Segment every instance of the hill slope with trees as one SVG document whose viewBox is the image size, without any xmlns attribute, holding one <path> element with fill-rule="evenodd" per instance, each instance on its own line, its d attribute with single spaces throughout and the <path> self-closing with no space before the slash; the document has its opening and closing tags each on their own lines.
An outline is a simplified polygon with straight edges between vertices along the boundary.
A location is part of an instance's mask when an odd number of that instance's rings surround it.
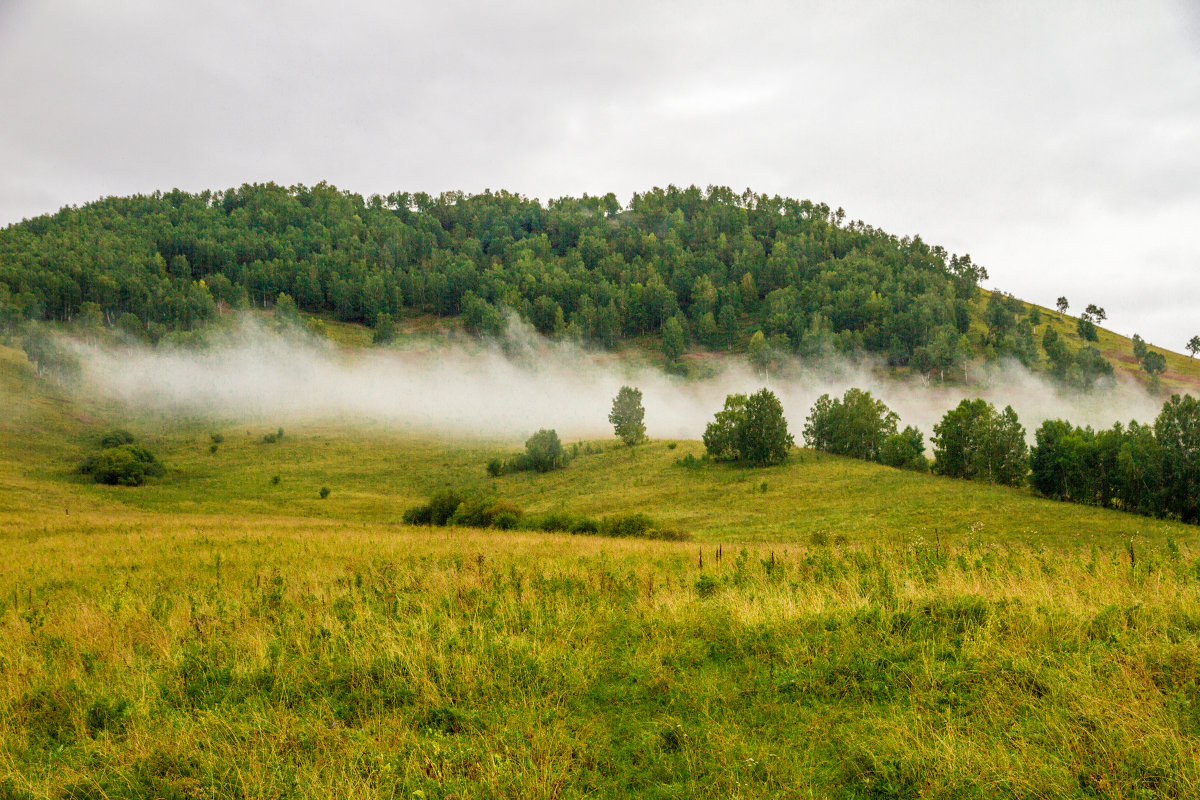
<svg viewBox="0 0 1200 800">
<path fill-rule="evenodd" d="M 286 188 L 268 184 L 194 194 L 178 191 L 104 200 L 22 222 L 0 232 L 0 301 L 6 317 L 66 321 L 85 316 L 156 339 L 169 330 L 188 330 L 204 324 L 222 306 L 270 306 L 286 294 L 300 310 L 375 326 L 412 312 L 459 317 L 473 333 L 499 333 L 510 308 L 547 336 L 573 336 L 605 349 L 642 334 L 660 335 L 674 358 L 691 344 L 712 348 L 747 348 L 756 332 L 773 349 L 800 353 L 866 351 L 884 354 L 895 363 L 948 364 L 958 357 L 954 346 L 971 325 L 967 307 L 986 271 L 919 238 L 898 238 L 844 217 L 826 205 L 718 188 L 653 189 L 622 207 L 614 196 L 557 199 L 545 205 L 510 193 L 372 196 L 368 199 L 324 185 Z"/>
<path fill-rule="evenodd" d="M 274 308 L 372 328 L 374 342 L 387 342 L 403 324 L 422 318 L 454 320 L 473 335 L 501 337 L 512 312 L 545 335 L 612 350 L 632 343 L 659 351 L 668 368 L 683 370 L 686 352 L 733 351 L 765 370 L 790 356 L 872 355 L 893 368 L 953 380 L 974 359 L 1011 359 L 1083 389 L 1118 370 L 1173 389 L 1200 376 L 1191 359 L 1146 348 L 1098 328 L 1105 311 L 1091 306 L 1076 319 L 980 288 L 986 269 L 915 237 L 895 237 L 822 204 L 717 187 L 652 189 L 622 206 L 614 195 L 558 198 L 545 204 L 507 192 L 373 195 L 367 198 L 326 185 L 287 187 L 267 183 L 227 190 L 110 197 L 0 229 L 0 328 L 15 329 L 28 320 L 67 322 L 88 328 L 110 327 L 152 342 L 188 336 L 229 308 Z"/>
</svg>

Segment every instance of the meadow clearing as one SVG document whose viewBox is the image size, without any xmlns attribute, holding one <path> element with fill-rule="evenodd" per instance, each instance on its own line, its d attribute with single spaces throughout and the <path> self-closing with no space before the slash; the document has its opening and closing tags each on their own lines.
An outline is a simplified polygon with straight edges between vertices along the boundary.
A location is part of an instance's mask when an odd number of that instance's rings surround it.
<svg viewBox="0 0 1200 800">
<path fill-rule="evenodd" d="M 488 478 L 483 465 L 520 443 L 455 439 L 353 426 L 288 425 L 282 440 L 263 442 L 275 426 L 124 414 L 77 403 L 38 383 L 12 359 L 0 371 L 8 412 L 0 429 L 0 798 L 413 797 L 1191 797 L 1200 793 L 1200 558 L 1193 527 L 1036 498 L 1030 492 L 938 478 L 797 450 L 786 465 L 760 470 L 677 464 L 700 443 L 655 441 L 630 452 L 611 443 L 555 472 Z M 595 515 L 644 511 L 692 539 L 676 542 L 401 525 L 402 511 L 444 485 L 494 494 L 533 512 L 559 509 Z M 95 486 L 73 471 L 99 430 L 118 419 L 167 463 L 166 476 L 141 488 Z"/>
</svg>

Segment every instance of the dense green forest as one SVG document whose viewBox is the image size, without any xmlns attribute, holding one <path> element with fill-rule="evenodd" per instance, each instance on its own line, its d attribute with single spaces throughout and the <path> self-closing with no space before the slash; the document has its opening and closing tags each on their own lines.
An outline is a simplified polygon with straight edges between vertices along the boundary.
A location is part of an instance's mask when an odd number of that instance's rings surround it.
<svg viewBox="0 0 1200 800">
<path fill-rule="evenodd" d="M 962 338 L 969 328 L 968 304 L 987 272 L 973 262 L 915 238 L 896 238 L 820 204 L 716 188 L 657 189 L 636 195 L 625 208 L 611 195 L 540 202 L 509 193 L 396 194 L 366 198 L 324 184 L 286 188 L 268 184 L 194 194 L 178 191 L 104 200 L 25 221 L 0 231 L 0 311 L 5 317 L 64 321 L 85 317 L 157 340 L 168 331 L 195 329 L 224 307 L 271 306 L 284 294 L 303 310 L 376 326 L 413 312 L 460 317 L 467 330 L 484 335 L 502 332 L 505 309 L 511 309 L 547 336 L 569 336 L 606 349 L 634 336 L 657 335 L 670 358 L 689 347 L 802 353 L 870 351 L 923 370 L 950 368 L 969 353 Z M 1000 331 L 994 348 L 1018 355 L 1034 346 L 1015 326 Z"/>
</svg>

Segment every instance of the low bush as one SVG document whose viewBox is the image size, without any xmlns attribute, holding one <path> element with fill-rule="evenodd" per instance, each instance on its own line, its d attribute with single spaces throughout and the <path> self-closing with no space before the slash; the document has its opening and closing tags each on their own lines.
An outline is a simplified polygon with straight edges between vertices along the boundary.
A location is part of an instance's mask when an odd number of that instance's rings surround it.
<svg viewBox="0 0 1200 800">
<path fill-rule="evenodd" d="M 102 434 L 99 439 L 99 446 L 103 449 L 113 448 L 128 444 L 133 444 L 135 440 L 133 436 L 129 431 L 122 429 L 113 429 Z"/>
<path fill-rule="evenodd" d="M 519 507 L 509 501 L 492 497 L 461 493 L 454 489 L 443 489 L 434 493 L 426 504 L 410 508 L 404 512 L 402 519 L 405 524 L 418 525 L 456 526 L 508 530 L 514 529 L 587 535 L 602 535 L 617 538 L 643 538 L 682 541 L 690 538 L 684 533 L 665 528 L 647 515 L 639 513 L 611 515 L 600 520 L 583 514 L 560 510 L 525 516 Z"/>
<path fill-rule="evenodd" d="M 503 475 L 528 471 L 547 472 L 565 467 L 573 458 L 602 451 L 602 447 L 589 443 L 584 444 L 574 443 L 569 450 L 565 449 L 554 430 L 543 429 L 534 434 L 525 442 L 526 451 L 507 458 L 493 457 L 487 462 L 486 470 L 489 477 L 499 477 Z"/>
<path fill-rule="evenodd" d="M 165 472 L 165 467 L 151 452 L 142 447 L 132 444 L 123 444 L 118 446 L 108 447 L 96 454 L 88 457 L 79 468 L 80 473 L 91 475 L 95 482 L 110 485 L 135 486 L 143 485 L 148 477 L 161 477 Z"/>
<path fill-rule="evenodd" d="M 511 529 L 518 527 L 523 512 L 519 507 L 508 501 L 474 495 L 465 495 L 454 489 L 443 489 L 434 493 L 426 504 L 408 509 L 402 517 L 404 523 L 412 525 L 452 525 L 468 527 Z"/>
<path fill-rule="evenodd" d="M 528 517 L 521 521 L 519 527 L 530 530 L 538 530 L 546 532 L 560 532 L 576 534 L 595 534 L 599 532 L 600 524 L 596 519 L 587 516 L 564 511 L 553 511 L 534 516 Z"/>
</svg>

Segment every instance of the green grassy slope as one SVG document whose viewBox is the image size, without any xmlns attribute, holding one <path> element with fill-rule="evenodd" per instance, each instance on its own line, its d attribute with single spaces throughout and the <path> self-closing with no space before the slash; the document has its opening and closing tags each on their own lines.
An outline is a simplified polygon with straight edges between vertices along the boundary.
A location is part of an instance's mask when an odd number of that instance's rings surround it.
<svg viewBox="0 0 1200 800">
<path fill-rule="evenodd" d="M 406 508 L 423 501 L 434 489 L 452 487 L 503 497 L 530 512 L 562 510 L 598 516 L 643 511 L 702 542 L 807 542 L 813 534 L 842 535 L 859 544 L 941 537 L 958 542 L 982 535 L 1052 544 L 1099 541 L 1111 543 L 1134 537 L 1192 539 L 1194 528 L 1121 513 L 1048 501 L 1021 490 L 923 475 L 799 449 L 787 464 L 763 470 L 748 470 L 725 464 L 704 464 L 691 469 L 676 465 L 685 455 L 703 453 L 700 442 L 652 442 L 631 451 L 609 441 L 600 453 L 578 456 L 566 469 L 545 475 L 525 473 L 489 479 L 484 468 L 489 458 L 518 450 L 521 443 L 400 434 L 383 429 L 319 426 L 291 428 L 277 444 L 264 443 L 267 427 L 191 420 L 168 423 L 153 417 L 133 418 L 96 405 L 84 412 L 38 387 L 38 383 L 12 359 L 6 362 L 7 387 L 26 390 L 10 404 L 17 413 L 0 425 L 5 434 L 0 456 L 9 486 L 27 491 L 23 501 L 14 494 L 2 503 L 55 509 L 66 504 L 163 514 L 286 516 L 396 524 Z M 73 472 L 105 425 L 101 417 L 129 428 L 169 466 L 165 478 L 141 489 L 97 486 Z M 212 453 L 210 433 L 220 431 L 225 441 Z M 318 497 L 320 487 L 332 489 L 328 499 Z"/>
<path fill-rule="evenodd" d="M 145 418 L 99 404 L 76 404 L 36 377 L 12 350 L 0 351 L 0 642 L 0 798 L 308 797 L 452 798 L 689 797 L 1190 797 L 1200 792 L 1200 548 L 1191 527 L 1037 499 L 1023 491 L 941 479 L 805 452 L 770 470 L 675 466 L 699 444 L 661 442 L 581 456 L 560 472 L 487 478 L 483 465 L 518 444 L 407 436 L 367 428 L 291 427 L 275 445 L 262 442 L 265 427 Z M 492 491 L 533 511 L 561 508 L 593 514 L 643 510 L 696 537 L 680 543 L 397 525 L 402 510 L 444 484 Z M 97 433 L 115 422 L 128 427 L 169 465 L 165 478 L 142 488 L 95 487 L 71 472 Z M 214 454 L 209 447 L 213 429 L 226 437 Z"/>
<path fill-rule="evenodd" d="M 1135 380 L 1144 385 L 1149 383 L 1148 377 L 1134 357 L 1132 339 L 1097 326 L 1098 341 L 1094 343 L 1086 342 L 1079 337 L 1076 328 L 1077 318 L 1069 315 L 1059 315 L 1057 311 L 1025 302 L 1026 309 L 1036 307 L 1041 311 L 1042 324 L 1034 328 L 1039 345 L 1047 327 L 1053 326 L 1073 350 L 1087 344 L 1095 345 L 1105 358 L 1109 360 L 1117 374 Z M 1149 347 L 1163 354 L 1167 362 L 1167 370 L 1160 378 L 1160 388 L 1163 393 L 1184 392 L 1196 393 L 1200 386 L 1200 361 L 1150 341 Z M 986 302 L 986 295 L 974 305 L 973 314 L 980 319 Z"/>
</svg>

